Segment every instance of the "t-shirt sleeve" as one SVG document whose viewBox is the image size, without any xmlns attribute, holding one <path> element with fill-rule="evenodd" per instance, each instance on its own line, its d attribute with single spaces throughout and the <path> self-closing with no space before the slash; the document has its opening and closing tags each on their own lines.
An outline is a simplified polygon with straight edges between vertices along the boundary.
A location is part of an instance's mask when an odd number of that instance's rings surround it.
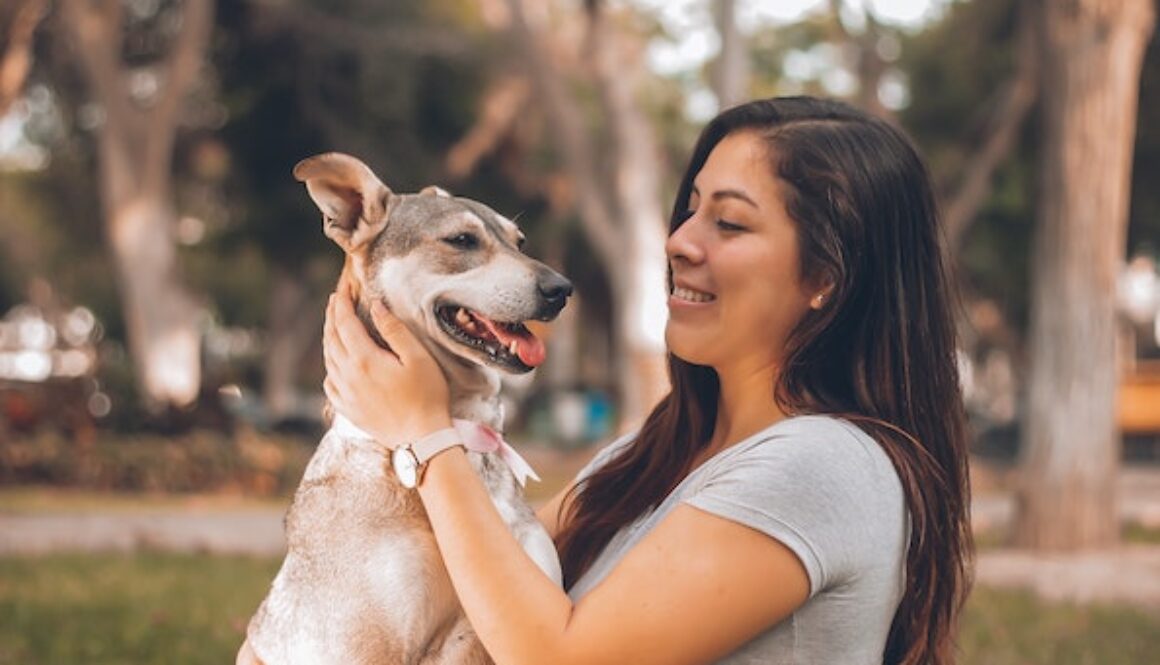
<svg viewBox="0 0 1160 665">
<path fill-rule="evenodd" d="M 897 538 L 901 531 L 895 526 L 905 519 L 901 486 L 888 458 L 875 441 L 853 425 L 832 418 L 810 417 L 795 419 L 765 437 L 713 462 L 699 485 L 683 498 L 687 504 L 762 532 L 788 547 L 801 561 L 810 579 L 811 597 L 822 590 L 839 585 L 866 568 L 867 558 L 882 550 L 882 538 Z"/>
</svg>

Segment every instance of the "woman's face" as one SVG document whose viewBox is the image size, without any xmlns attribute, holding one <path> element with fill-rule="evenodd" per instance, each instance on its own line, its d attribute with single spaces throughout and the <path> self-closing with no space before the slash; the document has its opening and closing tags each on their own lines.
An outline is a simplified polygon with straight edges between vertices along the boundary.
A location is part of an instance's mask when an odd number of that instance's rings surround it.
<svg viewBox="0 0 1160 665">
<path fill-rule="evenodd" d="M 715 146 L 696 178 L 688 205 L 690 216 L 668 239 L 666 246 L 674 287 L 669 299 L 670 318 L 665 331 L 669 351 L 687 362 L 714 367 L 718 372 L 733 367 L 758 371 L 779 365 L 787 335 L 809 308 L 811 295 L 801 282 L 797 233 L 784 204 L 781 181 L 772 173 L 769 147 L 756 132 L 741 131 L 728 135 Z"/>
</svg>

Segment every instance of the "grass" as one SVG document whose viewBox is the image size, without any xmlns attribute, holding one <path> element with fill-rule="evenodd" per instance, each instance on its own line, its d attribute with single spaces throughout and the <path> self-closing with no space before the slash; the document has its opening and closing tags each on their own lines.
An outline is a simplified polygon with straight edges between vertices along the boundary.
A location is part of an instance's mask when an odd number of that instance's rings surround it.
<svg viewBox="0 0 1160 665">
<path fill-rule="evenodd" d="M 147 553 L 132 555 L 56 555 L 40 558 L 0 557 L 0 665 L 48 665 L 82 663 L 93 665 L 186 665 L 230 662 L 241 640 L 246 622 L 265 592 L 279 562 L 272 559 Z M 1045 603 L 1024 592 L 977 589 L 970 601 L 961 636 L 964 665 L 1130 665 L 1155 663 L 1160 649 L 1160 614 L 1119 606 L 1081 606 Z"/>
<path fill-rule="evenodd" d="M 231 662 L 242 639 L 247 620 L 266 591 L 279 562 L 267 559 L 146 553 L 137 555 L 58 555 L 42 558 L 0 558 L 0 664 L 45 665 L 84 663 L 91 665 L 216 664 Z"/>
<path fill-rule="evenodd" d="M 980 588 L 975 590 L 969 602 L 960 637 L 964 664 L 991 665 L 1148 665 L 1156 663 L 1160 648 L 1160 614 L 1119 606 L 1081 606 L 1073 604 L 1047 604 L 1035 598 L 1031 593 Z"/>
</svg>

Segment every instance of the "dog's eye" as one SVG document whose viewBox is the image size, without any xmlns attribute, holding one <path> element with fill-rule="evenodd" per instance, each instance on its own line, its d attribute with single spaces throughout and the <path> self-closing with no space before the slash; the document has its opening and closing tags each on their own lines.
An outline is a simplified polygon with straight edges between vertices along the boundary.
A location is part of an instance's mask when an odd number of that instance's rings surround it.
<svg viewBox="0 0 1160 665">
<path fill-rule="evenodd" d="M 445 238 L 444 242 L 458 249 L 467 250 L 478 249 L 479 243 L 478 237 L 470 233 L 463 233 Z"/>
</svg>

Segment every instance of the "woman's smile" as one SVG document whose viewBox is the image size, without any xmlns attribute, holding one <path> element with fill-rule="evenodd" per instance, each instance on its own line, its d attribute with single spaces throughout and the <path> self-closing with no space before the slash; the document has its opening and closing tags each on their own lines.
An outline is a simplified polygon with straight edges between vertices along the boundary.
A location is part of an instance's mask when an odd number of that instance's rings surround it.
<svg viewBox="0 0 1160 665">
<path fill-rule="evenodd" d="M 670 307 L 674 306 L 681 307 L 687 305 L 705 305 L 716 301 L 716 296 L 710 293 L 686 287 L 678 286 L 674 286 L 670 299 Z"/>
</svg>

